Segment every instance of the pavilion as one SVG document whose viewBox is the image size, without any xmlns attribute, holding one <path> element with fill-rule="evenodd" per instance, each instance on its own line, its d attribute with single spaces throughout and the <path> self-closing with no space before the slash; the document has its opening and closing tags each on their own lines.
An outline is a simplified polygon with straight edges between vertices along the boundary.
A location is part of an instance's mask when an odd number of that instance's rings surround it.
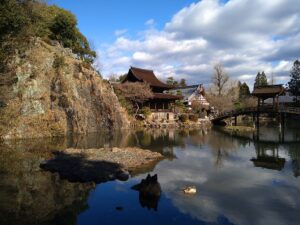
<svg viewBox="0 0 300 225">
<path fill-rule="evenodd" d="M 285 87 L 284 89 L 283 85 L 265 85 L 267 86 L 263 86 L 255 87 L 252 93 L 252 95 L 258 98 L 258 102 L 257 106 L 258 108 L 262 105 L 264 105 L 264 101 L 269 98 L 273 99 L 273 108 L 278 108 L 279 104 L 279 96 L 284 95 L 285 93 Z"/>
</svg>

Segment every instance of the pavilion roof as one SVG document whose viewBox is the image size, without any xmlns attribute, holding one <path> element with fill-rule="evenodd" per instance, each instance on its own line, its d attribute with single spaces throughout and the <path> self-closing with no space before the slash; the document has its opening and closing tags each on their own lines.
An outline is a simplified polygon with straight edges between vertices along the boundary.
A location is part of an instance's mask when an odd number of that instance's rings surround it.
<svg viewBox="0 0 300 225">
<path fill-rule="evenodd" d="M 133 76 L 134 75 L 137 79 L 137 80 L 148 83 L 149 85 L 153 87 L 157 87 L 167 89 L 171 89 L 174 87 L 171 85 L 169 85 L 162 82 L 157 78 L 153 71 L 154 70 L 149 70 L 133 67 L 131 67 L 130 70 Z"/>
<path fill-rule="evenodd" d="M 285 88 L 281 85 L 266 85 L 268 86 L 263 86 L 257 87 L 253 90 L 252 95 L 257 96 L 255 97 L 259 97 L 268 98 L 273 97 L 281 95 L 285 93 Z"/>
</svg>

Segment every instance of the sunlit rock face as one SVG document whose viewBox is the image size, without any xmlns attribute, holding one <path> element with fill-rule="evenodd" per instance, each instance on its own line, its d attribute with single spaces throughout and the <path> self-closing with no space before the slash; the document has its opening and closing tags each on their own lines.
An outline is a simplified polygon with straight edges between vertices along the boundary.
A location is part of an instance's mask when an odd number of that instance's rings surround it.
<svg viewBox="0 0 300 225">
<path fill-rule="evenodd" d="M 32 149 L 28 151 L 23 151 L 19 149 L 11 149 L 8 147 L 0 147 L 0 172 L 1 176 L 0 183 L 0 224 L 10 225 L 53 224 L 76 224 L 76 216 L 87 208 L 87 198 L 90 191 L 94 186 L 90 184 L 71 183 L 67 181 L 59 179 L 58 175 L 44 172 L 39 169 L 40 162 L 51 155 L 44 150 L 40 151 Z"/>
<path fill-rule="evenodd" d="M 27 138 L 64 135 L 68 133 L 81 133 L 96 132 L 106 128 L 121 128 L 129 126 L 126 114 L 120 105 L 109 83 L 103 80 L 95 70 L 89 68 L 68 50 L 63 48 L 58 44 L 51 45 L 44 42 L 39 39 L 33 39 L 26 52 L 17 52 L 10 64 L 10 72 L 6 74 L 1 74 L 1 78 L 0 99 L 2 103 L 0 108 L 1 112 L 1 120 L 6 122 L 1 123 L 0 134 L 3 138 Z"/>
</svg>

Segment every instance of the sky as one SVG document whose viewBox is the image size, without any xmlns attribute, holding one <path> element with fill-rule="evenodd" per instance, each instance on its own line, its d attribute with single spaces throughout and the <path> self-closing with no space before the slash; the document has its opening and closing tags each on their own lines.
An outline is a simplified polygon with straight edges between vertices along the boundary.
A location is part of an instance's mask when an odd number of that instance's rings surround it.
<svg viewBox="0 0 300 225">
<path fill-rule="evenodd" d="M 88 39 L 98 55 L 94 66 L 107 78 L 113 74 L 121 75 L 127 72 L 130 66 L 152 69 L 160 79 L 164 80 L 171 75 L 176 79 L 186 78 L 188 84 L 202 83 L 207 85 L 211 84 L 211 77 L 213 73 L 213 66 L 218 63 L 222 64 L 226 72 L 232 80 L 239 80 L 252 86 L 256 75 L 260 71 L 264 71 L 270 81 L 273 75 L 276 84 L 286 84 L 289 79 L 289 73 L 295 60 L 300 58 L 300 0 L 204 0 L 200 1 L 190 0 L 112 0 L 108 1 L 100 0 L 71 1 L 67 0 L 50 0 L 50 4 L 55 4 L 69 10 L 77 16 L 79 29 Z"/>
</svg>

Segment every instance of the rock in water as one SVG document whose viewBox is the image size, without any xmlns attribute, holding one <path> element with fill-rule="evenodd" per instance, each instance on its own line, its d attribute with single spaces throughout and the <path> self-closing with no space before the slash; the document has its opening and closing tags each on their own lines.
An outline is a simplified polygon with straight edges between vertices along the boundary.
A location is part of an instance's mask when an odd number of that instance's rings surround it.
<svg viewBox="0 0 300 225">
<path fill-rule="evenodd" d="M 42 41 L 38 38 L 34 38 L 26 53 L 16 55 L 9 64 L 10 72 L 5 74 L 1 74 L 0 85 L 0 94 L 1 104 L 0 121 L 6 121 L 0 125 L 0 137 L 5 139 L 20 138 L 32 138 L 56 136 L 64 135 L 68 133 L 81 133 L 96 132 L 108 128 L 122 128 L 130 126 L 125 111 L 120 105 L 116 96 L 110 84 L 102 79 L 96 71 L 88 66 L 82 61 L 76 58 L 69 50 L 64 48 L 59 45 L 52 46 Z"/>
</svg>

